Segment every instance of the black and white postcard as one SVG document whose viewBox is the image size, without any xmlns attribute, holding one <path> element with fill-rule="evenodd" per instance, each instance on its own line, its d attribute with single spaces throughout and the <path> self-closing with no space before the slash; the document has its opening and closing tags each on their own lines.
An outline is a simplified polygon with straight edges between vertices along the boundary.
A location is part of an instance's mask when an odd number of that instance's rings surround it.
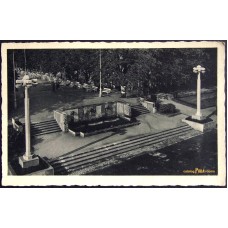
<svg viewBox="0 0 228 228">
<path fill-rule="evenodd" d="M 1 68 L 2 82 L 2 185 L 9 186 L 156 186 L 226 186 L 226 117 L 226 88 L 225 41 L 194 41 L 106 42 L 16 42 L 2 42 L 1 51 L 2 64 Z"/>
</svg>

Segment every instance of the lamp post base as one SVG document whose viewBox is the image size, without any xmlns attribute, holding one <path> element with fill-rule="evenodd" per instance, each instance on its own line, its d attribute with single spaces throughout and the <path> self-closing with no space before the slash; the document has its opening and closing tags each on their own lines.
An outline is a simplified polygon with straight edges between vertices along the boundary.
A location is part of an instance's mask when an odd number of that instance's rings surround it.
<svg viewBox="0 0 228 228">
<path fill-rule="evenodd" d="M 204 118 L 202 114 L 198 115 L 200 114 L 194 114 L 196 115 L 192 115 L 192 119 L 199 120 L 203 120 Z"/>
<path fill-rule="evenodd" d="M 46 159 L 43 158 L 36 155 L 36 158 L 40 159 L 39 160 L 39 165 L 26 168 L 26 166 L 25 165 L 23 169 L 21 166 L 21 164 L 19 164 L 20 160 L 23 162 L 23 157 L 17 160 L 13 160 L 8 163 L 8 175 L 19 175 L 17 176 L 26 175 L 26 176 L 37 175 L 41 176 L 48 175 L 54 175 L 54 169 L 49 163 Z M 29 163 L 25 163 L 26 165 Z M 34 163 L 34 160 L 33 161 Z"/>
<path fill-rule="evenodd" d="M 22 168 L 28 168 L 34 166 L 38 166 L 39 164 L 39 158 L 38 156 L 34 156 L 34 155 L 30 157 L 29 158 L 24 156 L 19 157 L 19 163 Z"/>
</svg>

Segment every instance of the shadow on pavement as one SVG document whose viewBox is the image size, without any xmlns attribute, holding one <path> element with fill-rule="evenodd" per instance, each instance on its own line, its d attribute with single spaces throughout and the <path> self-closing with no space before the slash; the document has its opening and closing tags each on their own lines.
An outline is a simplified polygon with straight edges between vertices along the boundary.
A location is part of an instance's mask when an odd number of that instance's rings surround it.
<svg viewBox="0 0 228 228">
<path fill-rule="evenodd" d="M 214 115 L 217 115 L 217 109 L 213 111 L 213 112 L 206 116 L 206 118 L 209 118 Z"/>
<path fill-rule="evenodd" d="M 32 145 L 35 145 L 40 143 L 45 139 L 38 137 L 40 138 L 38 138 L 34 136 L 32 137 L 31 138 Z"/>
<path fill-rule="evenodd" d="M 100 139 L 87 144 L 83 146 L 71 151 L 64 154 L 64 156 L 69 155 L 72 153 L 79 151 L 83 149 L 96 143 L 104 140 L 117 134 L 118 133 L 111 133 L 113 134 L 104 137 Z"/>
</svg>

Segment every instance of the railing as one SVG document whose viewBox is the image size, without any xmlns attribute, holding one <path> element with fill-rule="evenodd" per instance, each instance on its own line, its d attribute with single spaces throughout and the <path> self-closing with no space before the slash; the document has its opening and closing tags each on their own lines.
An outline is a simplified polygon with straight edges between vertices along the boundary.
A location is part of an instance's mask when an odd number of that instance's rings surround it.
<svg viewBox="0 0 228 228">
<path fill-rule="evenodd" d="M 153 102 L 148 101 L 144 100 L 141 100 L 140 103 L 146 108 L 153 113 L 157 112 L 156 111 L 155 103 Z"/>
</svg>

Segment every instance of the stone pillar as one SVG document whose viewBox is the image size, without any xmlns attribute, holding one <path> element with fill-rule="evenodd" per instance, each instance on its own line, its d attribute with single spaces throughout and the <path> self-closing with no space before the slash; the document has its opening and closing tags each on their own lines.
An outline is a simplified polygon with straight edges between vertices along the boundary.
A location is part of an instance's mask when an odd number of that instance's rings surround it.
<svg viewBox="0 0 228 228">
<path fill-rule="evenodd" d="M 31 149 L 31 142 L 30 125 L 30 115 L 29 98 L 29 93 L 28 88 L 29 87 L 25 86 L 25 96 L 24 100 L 25 110 L 25 131 L 26 147 L 26 151 L 23 157 L 24 157 L 25 160 L 28 160 L 32 158 Z"/>
<path fill-rule="evenodd" d="M 29 168 L 33 166 L 38 166 L 39 164 L 39 157 L 32 154 L 31 151 L 31 141 L 30 126 L 30 122 L 29 99 L 29 95 L 28 88 L 29 87 L 25 86 L 25 96 L 24 100 L 25 108 L 25 137 L 26 151 L 24 155 L 20 157 L 19 158 L 19 164 L 20 164 L 22 168 Z"/>
<path fill-rule="evenodd" d="M 198 120 L 202 120 L 203 118 L 203 116 L 201 112 L 201 80 L 200 76 L 201 73 L 205 73 L 205 68 L 200 66 L 199 64 L 198 66 L 193 68 L 193 72 L 198 74 L 197 83 L 197 110 L 196 114 L 192 116 L 192 119 Z"/>
<path fill-rule="evenodd" d="M 63 113 L 64 129 L 64 132 L 68 132 L 69 128 L 68 130 L 68 115 L 65 113 Z"/>
<path fill-rule="evenodd" d="M 196 114 L 192 116 L 192 119 L 201 120 L 202 120 L 203 117 L 201 113 L 201 83 L 200 72 L 198 72 L 197 85 L 197 110 Z"/>
<path fill-rule="evenodd" d="M 202 116 L 201 111 L 201 83 L 200 72 L 198 72 L 197 85 L 197 108 L 196 117 L 197 115 L 200 120 Z"/>
</svg>

